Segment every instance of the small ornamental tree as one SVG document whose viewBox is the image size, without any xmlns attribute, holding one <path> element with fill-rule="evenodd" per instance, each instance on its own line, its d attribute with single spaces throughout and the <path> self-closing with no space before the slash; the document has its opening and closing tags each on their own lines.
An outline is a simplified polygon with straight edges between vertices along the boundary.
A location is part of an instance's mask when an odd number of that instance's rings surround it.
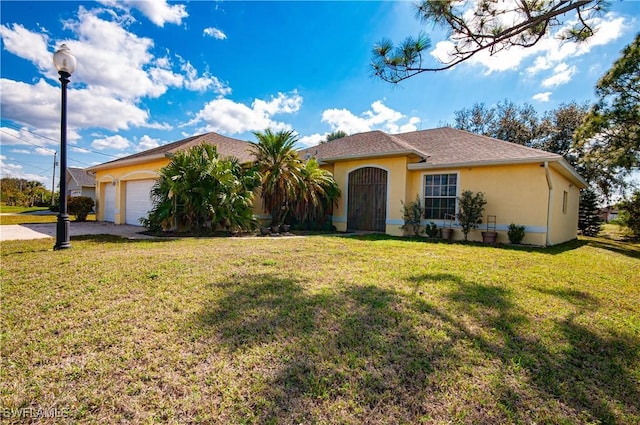
<svg viewBox="0 0 640 425">
<path fill-rule="evenodd" d="M 623 218 L 626 225 L 630 228 L 633 233 L 634 237 L 640 238 L 640 191 L 635 191 L 631 198 L 620 203 L 620 208 L 623 212 Z"/>
<path fill-rule="evenodd" d="M 484 210 L 484 206 L 487 203 L 484 198 L 484 193 L 480 192 L 474 195 L 472 191 L 467 190 L 463 192 L 461 197 L 458 198 L 459 208 L 458 220 L 465 236 L 465 241 L 468 240 L 468 233 L 479 226 L 477 225 L 482 223 L 482 215 Z"/>
<path fill-rule="evenodd" d="M 424 215 L 425 211 L 420 198 L 417 194 L 415 201 L 405 204 L 402 200 L 403 210 L 403 217 L 404 223 L 401 227 L 402 230 L 413 233 L 413 235 L 417 236 L 423 232 L 421 222 L 422 218 Z"/>
<path fill-rule="evenodd" d="M 581 191 L 580 198 L 578 228 L 581 233 L 586 236 L 596 236 L 601 230 L 602 219 L 599 214 L 598 199 L 596 193 L 592 189 L 588 188 Z"/>
</svg>

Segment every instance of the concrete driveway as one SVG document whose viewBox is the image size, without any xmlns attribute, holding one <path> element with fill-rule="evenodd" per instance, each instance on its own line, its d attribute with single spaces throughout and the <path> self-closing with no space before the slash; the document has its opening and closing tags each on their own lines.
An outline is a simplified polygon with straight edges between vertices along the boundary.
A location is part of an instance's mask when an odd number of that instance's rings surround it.
<svg viewBox="0 0 640 425">
<path fill-rule="evenodd" d="M 115 225 L 111 223 L 99 222 L 70 222 L 70 236 L 89 235 L 105 234 L 121 236 L 131 239 L 152 239 L 153 237 L 138 233 L 145 231 L 144 227 L 128 225 Z M 0 241 L 37 239 L 55 237 L 56 233 L 56 223 L 44 223 L 40 224 L 6 225 L 0 225 Z"/>
</svg>

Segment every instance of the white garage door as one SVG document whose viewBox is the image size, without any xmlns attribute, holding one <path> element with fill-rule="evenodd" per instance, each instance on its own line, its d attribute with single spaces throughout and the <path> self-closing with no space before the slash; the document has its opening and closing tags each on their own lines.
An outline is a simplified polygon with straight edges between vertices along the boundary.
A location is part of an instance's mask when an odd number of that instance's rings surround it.
<svg viewBox="0 0 640 425">
<path fill-rule="evenodd" d="M 138 180 L 126 182 L 125 224 L 127 224 L 140 226 L 139 218 L 146 218 L 153 205 L 150 195 L 151 189 L 156 180 L 150 179 L 146 180 Z"/>
<path fill-rule="evenodd" d="M 114 222 L 115 218 L 115 186 L 110 183 L 104 185 L 104 221 L 110 222 Z"/>
</svg>

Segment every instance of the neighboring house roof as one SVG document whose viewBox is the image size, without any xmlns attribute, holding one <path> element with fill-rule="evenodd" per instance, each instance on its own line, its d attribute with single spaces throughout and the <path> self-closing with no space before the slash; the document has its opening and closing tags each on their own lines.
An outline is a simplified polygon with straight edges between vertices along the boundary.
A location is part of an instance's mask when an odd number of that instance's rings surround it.
<svg viewBox="0 0 640 425">
<path fill-rule="evenodd" d="M 587 186 L 585 182 L 561 155 L 527 147 L 517 144 L 448 127 L 390 135 L 380 131 L 374 131 L 348 136 L 302 150 L 300 153 L 302 157 L 315 156 L 319 162 L 330 163 L 349 160 L 375 157 L 407 155 L 412 154 L 417 156 L 416 162 L 408 164 L 409 169 L 423 169 L 468 166 L 481 166 L 518 163 L 549 162 L 557 163 L 564 173 L 581 185 Z"/>
<path fill-rule="evenodd" d="M 72 167 L 68 167 L 67 172 L 76 183 L 80 187 L 95 187 L 95 176 L 90 174 L 84 169 Z"/>
<path fill-rule="evenodd" d="M 182 140 L 157 147 L 125 157 L 88 168 L 88 170 L 93 171 L 152 161 L 167 157 L 179 151 L 187 150 L 191 147 L 199 145 L 205 142 L 216 146 L 218 154 L 222 157 L 236 157 L 241 163 L 254 161 L 254 156 L 251 152 L 250 148 L 253 144 L 249 142 L 227 137 L 212 132 L 204 134 L 190 137 Z"/>
</svg>

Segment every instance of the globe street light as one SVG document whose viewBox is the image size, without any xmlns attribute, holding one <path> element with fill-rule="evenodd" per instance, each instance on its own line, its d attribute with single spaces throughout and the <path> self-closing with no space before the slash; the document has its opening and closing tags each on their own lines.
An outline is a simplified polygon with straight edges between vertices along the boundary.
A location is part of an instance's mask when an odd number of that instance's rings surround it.
<svg viewBox="0 0 640 425">
<path fill-rule="evenodd" d="M 67 109 L 66 100 L 67 85 L 69 82 L 69 78 L 76 68 L 76 59 L 71 53 L 66 44 L 62 44 L 59 50 L 56 51 L 53 56 L 53 62 L 60 76 L 60 80 L 62 84 L 61 111 L 61 134 L 60 141 L 61 145 L 60 172 L 60 207 L 57 222 L 56 242 L 54 248 L 56 250 L 67 249 L 71 247 L 70 243 L 69 226 L 69 217 L 67 211 L 67 199 L 66 176 L 67 172 L 66 109 Z"/>
</svg>

